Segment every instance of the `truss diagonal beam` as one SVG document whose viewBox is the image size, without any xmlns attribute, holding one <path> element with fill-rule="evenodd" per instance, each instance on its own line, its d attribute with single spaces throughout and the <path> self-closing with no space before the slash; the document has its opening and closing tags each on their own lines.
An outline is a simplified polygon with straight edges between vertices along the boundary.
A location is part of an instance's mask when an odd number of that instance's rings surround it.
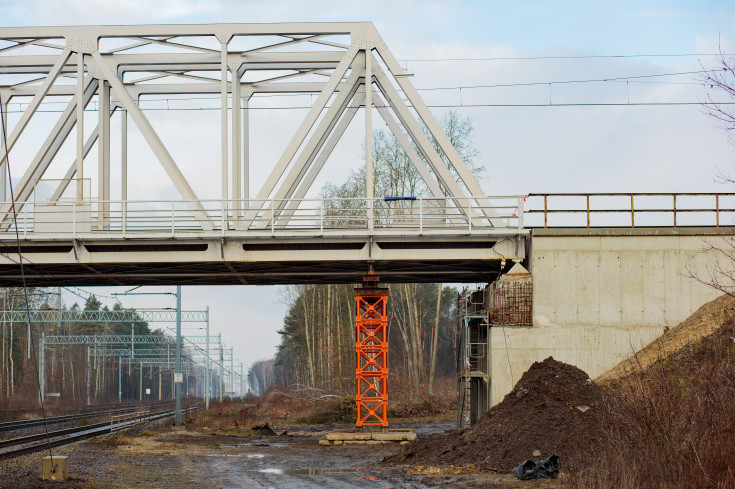
<svg viewBox="0 0 735 489">
<path fill-rule="evenodd" d="M 353 63 L 358 51 L 357 47 L 353 46 L 347 51 L 332 75 L 325 85 L 322 91 L 289 144 L 257 195 L 256 200 L 265 200 L 270 196 L 279 180 L 283 174 L 316 121 L 319 115 L 324 108 L 347 71 Z M 246 221 L 252 220 L 255 216 L 255 212 L 250 212 L 246 217 Z"/>
<path fill-rule="evenodd" d="M 14 190 L 15 196 L 15 209 L 18 213 L 25 205 L 27 200 L 33 192 L 38 181 L 42 178 L 56 155 L 76 124 L 77 118 L 77 99 L 73 98 L 69 103 L 60 117 L 55 126 L 20 180 L 16 185 Z M 97 80 L 90 79 L 83 92 L 82 106 L 86 107 L 94 95 L 98 85 Z M 11 204 L 5 204 L 2 210 L 3 222 L 10 218 Z"/>
<path fill-rule="evenodd" d="M 50 202 L 58 202 L 61 197 L 68 187 L 76 173 L 76 159 L 71 162 L 71 163 L 63 178 L 58 184 L 56 189 L 50 198 Z M 84 145 L 83 152 L 83 158 L 86 158 L 88 154 L 96 142 L 99 136 L 99 126 L 96 126 L 88 138 Z"/>
<path fill-rule="evenodd" d="M 357 92 L 354 96 L 352 101 L 342 115 L 341 119 L 332 132 L 328 140 L 311 166 L 308 172 L 300 183 L 293 195 L 287 198 L 291 199 L 282 214 L 282 219 L 288 220 L 293 214 L 299 202 L 305 196 L 344 133 L 356 114 L 361 105 L 364 103 L 364 93 Z"/>
<path fill-rule="evenodd" d="M 454 179 L 445 163 L 434 149 L 428 138 L 423 132 L 417 121 L 413 117 L 408 108 L 379 66 L 375 66 L 374 71 L 378 87 L 399 119 L 426 159 L 434 173 L 453 199 L 459 209 L 466 207 L 460 199 L 467 196 Z"/>
<path fill-rule="evenodd" d="M 359 80 L 365 71 L 360 69 L 360 58 L 358 54 L 352 67 L 352 72 L 340 90 L 304 148 L 273 197 L 277 200 L 290 198 L 301 180 L 323 146 L 339 119 L 360 85 Z M 285 202 L 280 202 L 278 206 L 279 212 L 283 207 Z M 259 227 L 263 227 L 268 223 L 264 221 L 259 223 Z"/>
<path fill-rule="evenodd" d="M 92 55 L 104 77 L 110 84 L 116 95 L 130 115 L 165 170 L 184 199 L 186 199 L 194 212 L 201 226 L 206 230 L 212 230 L 213 226 L 211 220 L 199 199 L 174 161 L 148 120 L 117 77 L 100 53 L 96 51 Z"/>
<path fill-rule="evenodd" d="M 376 100 L 378 107 L 378 111 L 385 122 L 420 175 L 427 187 L 434 197 L 441 198 L 445 197 L 439 185 L 426 168 L 424 163 L 404 132 L 401 130 L 400 126 L 393 116 L 383 100 L 377 92 L 372 95 Z"/>
<path fill-rule="evenodd" d="M 211 53 L 217 53 L 217 51 L 207 48 L 197 46 L 193 46 L 174 42 L 169 42 L 166 38 L 166 40 L 151 39 L 146 37 L 130 37 L 130 39 L 142 41 L 142 42 L 162 45 L 166 46 L 182 48 L 200 52 Z M 170 37 L 167 39 L 171 39 L 174 37 Z"/>
<path fill-rule="evenodd" d="M 435 119 L 409 79 L 406 77 L 396 77 L 396 81 L 406 96 L 429 131 L 436 140 L 441 149 L 447 157 L 463 183 L 469 191 L 471 195 L 480 196 L 484 194 L 476 180 L 462 160 L 461 157 Z M 394 57 L 391 52 L 386 49 L 378 48 L 377 50 L 381 58 L 385 63 L 387 68 L 393 73 L 400 73 L 402 70 L 398 62 Z"/>
<path fill-rule="evenodd" d="M 57 58 L 46 78 L 34 96 L 8 138 L 8 147 L 0 149 L 0 170 L 3 168 L 6 160 L 7 154 L 13 148 L 15 144 L 47 93 L 71 55 L 70 49 L 65 49 Z"/>
<path fill-rule="evenodd" d="M 271 49 L 278 48 L 290 45 L 301 43 L 305 41 L 310 41 L 319 39 L 328 36 L 325 34 L 320 35 L 316 35 L 299 38 L 292 38 L 292 40 L 280 43 L 273 44 L 256 48 L 243 52 L 241 56 L 245 56 L 251 53 L 263 51 Z"/>
</svg>

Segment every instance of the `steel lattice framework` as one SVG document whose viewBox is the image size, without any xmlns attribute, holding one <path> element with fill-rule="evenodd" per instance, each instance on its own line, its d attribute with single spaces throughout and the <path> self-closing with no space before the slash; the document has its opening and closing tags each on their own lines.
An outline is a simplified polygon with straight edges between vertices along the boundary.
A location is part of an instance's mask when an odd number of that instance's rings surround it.
<svg viewBox="0 0 735 489">
<path fill-rule="evenodd" d="M 30 322 L 58 322 L 64 323 L 75 322 L 90 322 L 113 323 L 165 322 L 172 323 L 176 322 L 176 311 L 172 309 L 143 309 L 139 310 L 126 310 L 122 311 L 108 310 L 93 311 L 55 310 L 30 310 Z M 3 310 L 0 314 L 0 320 L 6 322 L 27 322 L 28 318 L 27 312 L 23 310 Z M 208 311 L 181 311 L 181 322 L 206 322 L 208 318 Z"/>
<path fill-rule="evenodd" d="M 0 28 L 0 102 L 4 108 L 17 99 L 26 104 L 22 115 L 8 131 L 8 145 L 0 150 L 0 165 L 21 145 L 33 155 L 14 188 L 28 284 L 110 285 L 115 284 L 359 282 L 369 259 L 385 281 L 474 281 L 497 273 L 497 261 L 525 258 L 522 197 L 487 197 L 371 22 L 256 24 L 34 27 Z M 210 173 L 220 181 L 220 197 L 214 201 L 199 198 L 140 104 L 141 97 L 217 94 L 220 100 L 220 157 Z M 311 94 L 316 98 L 260 188 L 250 194 L 250 103 L 263 94 Z M 366 195 L 349 199 L 308 198 L 310 188 L 358 112 L 364 114 Z M 373 112 L 379 115 L 394 134 L 428 190 L 425 196 L 375 196 L 372 142 Z M 127 123 L 132 120 L 181 198 L 162 201 L 158 194 L 141 201 L 128 200 Z M 23 137 L 48 99 L 66 104 L 51 131 L 33 138 L 36 147 L 28 148 Z M 15 232 L 4 180 L 0 185 L 0 240 L 9 240 Z M 10 249 L 0 250 L 0 286 L 18 283 L 17 259 Z M 59 165 L 64 178 L 54 182 L 50 198 L 41 198 L 36 190 L 51 167 Z M 122 172 L 118 180 L 110 172 L 111 146 L 121 146 Z M 75 141 L 76 158 L 71 162 L 56 161 L 66 140 Z M 96 147 L 97 173 L 90 180 L 89 153 Z M 112 118 L 120 117 L 122 133 L 115 139 L 110 131 Z M 97 121 L 91 131 L 87 127 L 92 105 L 98 109 Z M 121 200 L 111 199 L 113 183 L 120 186 Z"/>
<path fill-rule="evenodd" d="M 356 426 L 379 426 L 388 427 L 387 413 L 388 394 L 387 390 L 388 372 L 387 304 L 388 292 L 388 287 L 367 286 L 355 289 L 356 303 L 356 372 L 357 395 L 356 396 L 357 412 Z"/>
</svg>

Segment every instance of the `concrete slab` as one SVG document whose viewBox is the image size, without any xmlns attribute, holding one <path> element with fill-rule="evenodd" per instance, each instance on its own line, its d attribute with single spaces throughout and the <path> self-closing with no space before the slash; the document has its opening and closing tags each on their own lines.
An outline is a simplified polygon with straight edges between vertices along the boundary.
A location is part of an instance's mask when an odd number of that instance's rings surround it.
<svg viewBox="0 0 735 489">
<path fill-rule="evenodd" d="M 376 432 L 371 435 L 373 440 L 398 442 L 403 441 L 412 441 L 416 439 L 416 433 L 409 431 L 398 431 L 394 432 L 388 431 L 390 432 Z"/>
<path fill-rule="evenodd" d="M 410 430 L 367 431 L 349 430 L 336 430 L 329 433 L 319 440 L 319 444 L 323 446 L 331 446 L 353 444 L 366 444 L 371 445 L 395 443 L 405 444 L 416 439 L 416 434 Z"/>
</svg>

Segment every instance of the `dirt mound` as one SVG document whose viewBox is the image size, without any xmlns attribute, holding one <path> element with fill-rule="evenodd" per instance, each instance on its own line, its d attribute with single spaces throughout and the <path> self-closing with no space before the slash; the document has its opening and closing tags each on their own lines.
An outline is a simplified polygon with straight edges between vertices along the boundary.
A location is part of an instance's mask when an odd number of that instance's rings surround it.
<svg viewBox="0 0 735 489">
<path fill-rule="evenodd" d="M 711 335 L 722 326 L 735 318 L 735 298 L 726 294 L 703 305 L 689 317 L 649 344 L 634 355 L 620 363 L 594 380 L 599 383 L 608 383 L 628 375 L 645 370 L 658 361 L 674 354 L 687 345 L 691 344 Z"/>
<path fill-rule="evenodd" d="M 544 458 L 552 454 L 561 455 L 562 467 L 575 464 L 591 452 L 602 432 L 601 408 L 604 392 L 581 369 L 549 358 L 533 364 L 503 401 L 484 414 L 473 427 L 463 430 L 453 430 L 410 443 L 397 455 L 383 461 L 390 465 L 448 465 L 461 466 L 472 464 L 481 469 L 513 470 L 523 460 Z"/>
</svg>

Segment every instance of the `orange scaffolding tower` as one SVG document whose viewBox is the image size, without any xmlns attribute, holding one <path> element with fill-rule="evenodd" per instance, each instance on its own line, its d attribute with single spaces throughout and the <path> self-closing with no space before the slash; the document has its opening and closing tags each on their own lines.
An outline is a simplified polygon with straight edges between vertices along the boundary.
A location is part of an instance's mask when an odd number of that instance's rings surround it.
<svg viewBox="0 0 735 489">
<path fill-rule="evenodd" d="M 388 287 L 378 287 L 378 276 L 370 272 L 364 279 L 363 287 L 355 289 L 356 305 L 356 351 L 357 413 L 356 427 L 372 426 L 388 427 L 387 416 L 387 379 L 388 375 L 387 356 L 388 345 L 387 334 L 387 305 Z"/>
</svg>

